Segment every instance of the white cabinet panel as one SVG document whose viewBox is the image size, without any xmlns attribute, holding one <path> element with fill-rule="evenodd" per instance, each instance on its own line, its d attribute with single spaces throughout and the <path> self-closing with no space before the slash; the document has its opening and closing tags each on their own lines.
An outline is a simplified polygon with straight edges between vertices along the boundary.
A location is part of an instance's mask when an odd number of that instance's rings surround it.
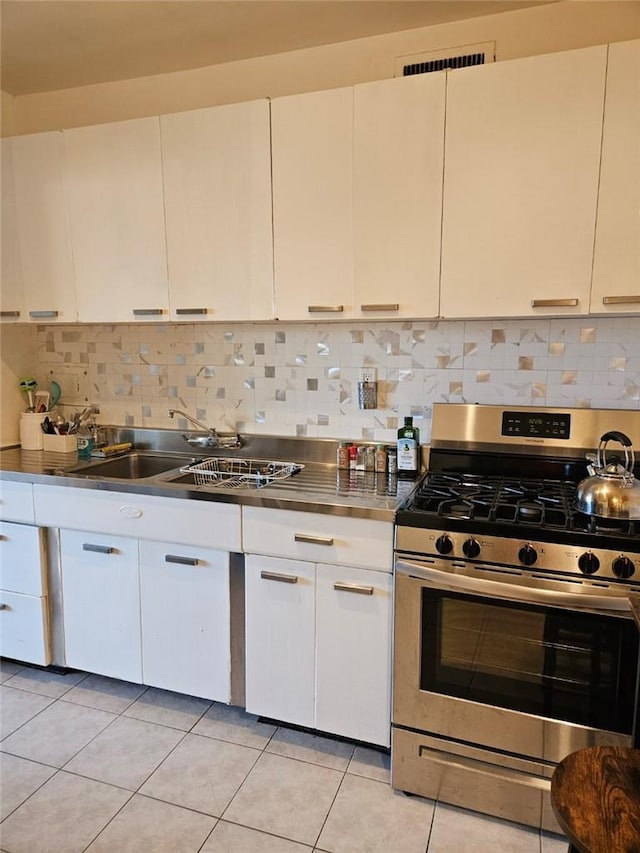
<svg viewBox="0 0 640 853">
<path fill-rule="evenodd" d="M 0 480 L 0 519 L 31 523 L 35 521 L 33 489 L 32 483 L 4 480 Z"/>
<path fill-rule="evenodd" d="M 24 288 L 22 278 L 22 269 L 19 245 L 15 191 L 13 171 L 12 140 L 4 137 L 0 142 L 1 175 L 0 180 L 0 202 L 1 206 L 0 219 L 0 318 L 4 321 L 18 322 L 26 320 L 25 313 Z"/>
<path fill-rule="evenodd" d="M 256 553 L 312 561 L 390 571 L 392 566 L 393 526 L 391 522 L 343 517 L 332 515 L 245 506 L 243 510 L 243 550 L 247 553 Z"/>
<path fill-rule="evenodd" d="M 78 295 L 79 320 L 89 322 L 129 322 L 135 319 L 155 321 L 168 318 L 168 292 L 159 121 L 156 117 L 76 128 L 63 132 L 67 165 L 70 215 Z M 147 315 L 134 312 L 152 311 Z"/>
<path fill-rule="evenodd" d="M 353 268 L 352 189 L 353 165 L 353 87 L 278 98 L 272 101 L 272 137 L 275 291 L 276 317 L 282 320 L 327 319 L 353 316 Z"/>
<path fill-rule="evenodd" d="M 230 702 L 230 634 L 229 553 L 160 542 L 140 542 L 140 570 L 143 660 L 142 665 L 145 684 L 224 702 Z"/>
<path fill-rule="evenodd" d="M 595 313 L 616 313 L 640 310 L 640 40 L 609 45 L 600 184 L 598 202 L 591 309 Z"/>
<path fill-rule="evenodd" d="M 0 654 L 5 657 L 45 666 L 51 663 L 49 620 L 47 606 L 47 598 L 22 594 L 0 590 Z"/>
<path fill-rule="evenodd" d="M 497 63 L 448 73 L 445 157 L 441 291 L 441 314 L 445 317 L 486 317 L 587 313 L 589 304 L 602 126 L 606 55 L 606 45 Z M 532 300 L 543 300 L 539 307 L 532 307 Z M 559 299 L 576 303 L 563 306 Z"/>
<path fill-rule="evenodd" d="M 142 682 L 139 579 L 138 574 L 138 540 L 99 534 L 62 530 L 60 534 L 64 612 L 65 665 L 91 672 L 135 682 Z"/>
<path fill-rule="evenodd" d="M 354 296 L 354 315 L 361 317 L 437 317 L 439 307 L 439 290 L 446 74 L 426 74 L 380 81 L 354 86 L 354 185 L 353 194 L 355 291 Z"/>
<path fill-rule="evenodd" d="M 79 489 L 35 484 L 34 489 L 36 516 L 40 525 L 91 531 L 164 541 L 168 530 L 174 542 L 214 548 L 227 551 L 241 551 L 241 535 L 240 506 L 206 501 L 191 500 L 89 489 Z"/>
<path fill-rule="evenodd" d="M 263 100 L 185 112 L 161 117 L 162 153 L 165 199 L 171 318 L 179 320 L 264 320 L 273 318 L 273 264 L 269 101 Z"/>
<path fill-rule="evenodd" d="M 309 727 L 314 726 L 315 634 L 315 565 L 301 562 L 248 555 L 246 559 L 245 591 L 246 599 L 246 707 L 249 712 Z"/>
<path fill-rule="evenodd" d="M 68 211 L 66 178 L 62 132 L 56 131 L 12 138 L 12 150 L 17 216 L 17 226 L 20 249 L 26 318 L 38 322 L 74 322 L 77 318 L 74 265 Z"/>
<path fill-rule="evenodd" d="M 0 525 L 0 589 L 36 596 L 46 595 L 46 585 L 44 535 L 42 528 L 29 525 L 11 523 L 2 521 Z"/>
<path fill-rule="evenodd" d="M 384 746 L 390 746 L 392 579 L 392 574 L 325 565 L 317 565 L 316 658 L 316 729 Z"/>
</svg>

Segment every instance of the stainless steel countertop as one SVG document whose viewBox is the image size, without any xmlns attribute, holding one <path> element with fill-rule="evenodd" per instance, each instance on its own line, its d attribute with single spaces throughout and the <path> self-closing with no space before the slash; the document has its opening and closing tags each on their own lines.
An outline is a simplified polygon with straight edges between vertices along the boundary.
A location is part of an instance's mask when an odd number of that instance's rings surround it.
<svg viewBox="0 0 640 853">
<path fill-rule="evenodd" d="M 370 472 L 338 470 L 334 460 L 337 442 L 331 440 L 295 439 L 247 436 L 241 451 L 215 450 L 191 455 L 205 458 L 212 456 L 241 456 L 300 463 L 305 466 L 300 472 L 285 480 L 260 488 L 247 488 L 231 490 L 171 482 L 162 475 L 141 480 L 96 478 L 64 473 L 65 469 L 76 467 L 82 462 L 75 454 L 64 454 L 41 451 L 22 451 L 19 447 L 0 450 L 0 480 L 12 480 L 79 488 L 258 506 L 393 521 L 396 509 L 414 488 L 415 482 Z M 182 434 L 167 430 L 126 430 L 115 428 L 111 441 L 132 441 L 134 448 L 141 451 L 192 453 L 192 449 L 182 440 Z"/>
</svg>

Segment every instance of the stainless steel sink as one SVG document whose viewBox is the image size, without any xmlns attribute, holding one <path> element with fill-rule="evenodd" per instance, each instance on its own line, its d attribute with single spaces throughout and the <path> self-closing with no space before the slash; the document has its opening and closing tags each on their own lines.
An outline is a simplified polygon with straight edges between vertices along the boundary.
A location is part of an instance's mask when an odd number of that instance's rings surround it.
<svg viewBox="0 0 640 853">
<path fill-rule="evenodd" d="M 94 461 L 65 470 L 65 473 L 87 478 L 100 477 L 133 480 L 145 479 L 176 470 L 189 463 L 195 461 L 193 456 L 143 453 L 144 452 L 133 452 L 117 458 Z"/>
</svg>

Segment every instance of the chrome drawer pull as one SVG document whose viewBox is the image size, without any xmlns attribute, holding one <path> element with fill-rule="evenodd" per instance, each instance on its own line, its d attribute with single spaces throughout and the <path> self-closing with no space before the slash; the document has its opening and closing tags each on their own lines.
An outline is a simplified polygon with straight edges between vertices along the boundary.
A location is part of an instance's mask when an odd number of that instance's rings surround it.
<svg viewBox="0 0 640 853">
<path fill-rule="evenodd" d="M 640 295 L 629 295 L 627 296 L 607 296 L 603 297 L 602 302 L 604 305 L 613 304 L 635 304 L 640 303 Z"/>
<path fill-rule="evenodd" d="M 159 308 L 154 309 L 133 309 L 133 316 L 161 316 L 163 313 L 163 309 Z"/>
<path fill-rule="evenodd" d="M 531 307 L 535 308 L 538 307 L 573 307 L 579 305 L 579 300 L 576 298 L 568 298 L 564 299 L 535 299 L 531 301 Z"/>
<path fill-rule="evenodd" d="M 106 554 L 110 554 L 114 553 L 115 549 L 113 547 L 88 543 L 84 543 L 81 550 L 86 551 L 99 553 Z"/>
<path fill-rule="evenodd" d="M 185 565 L 196 566 L 199 562 L 198 558 L 185 557 L 176 555 L 167 554 L 165 557 L 165 562 L 170 563 Z"/>
<path fill-rule="evenodd" d="M 294 584 L 298 582 L 298 576 L 275 573 L 267 571 L 261 571 L 260 575 L 262 579 L 274 581 L 291 584 Z"/>
<path fill-rule="evenodd" d="M 209 312 L 207 308 L 177 308 L 175 312 L 177 316 L 178 315 L 205 315 Z"/>
<path fill-rule="evenodd" d="M 5 610 L 9 610 L 10 608 L 8 607 L 10 606 L 5 603 L 0 603 L 0 611 Z"/>
<path fill-rule="evenodd" d="M 308 313 L 340 313 L 344 311 L 344 306 L 342 305 L 329 306 L 313 305 L 308 305 Z"/>
<path fill-rule="evenodd" d="M 388 304 L 363 304 L 359 307 L 363 312 L 384 311 L 399 311 L 399 303 L 390 303 Z"/>
<path fill-rule="evenodd" d="M 335 590 L 365 595 L 372 595 L 374 591 L 373 586 L 364 586 L 342 582 L 335 582 L 333 586 L 334 590 Z"/>
<path fill-rule="evenodd" d="M 53 318 L 58 317 L 59 313 L 57 310 L 37 310 L 35 311 L 29 311 L 29 316 L 34 319 L 41 318 Z"/>
<path fill-rule="evenodd" d="M 20 310 L 4 310 L 0 312 L 0 317 L 7 318 L 16 318 L 20 317 Z"/>
<path fill-rule="evenodd" d="M 298 533 L 294 534 L 294 541 L 297 542 L 321 545 L 326 546 L 331 546 L 335 543 L 333 538 L 316 536 Z"/>
</svg>

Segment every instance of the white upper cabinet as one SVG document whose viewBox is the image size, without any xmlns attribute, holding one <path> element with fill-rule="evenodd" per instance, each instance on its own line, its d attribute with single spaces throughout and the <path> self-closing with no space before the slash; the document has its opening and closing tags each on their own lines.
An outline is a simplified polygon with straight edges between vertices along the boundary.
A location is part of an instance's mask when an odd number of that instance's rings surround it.
<svg viewBox="0 0 640 853">
<path fill-rule="evenodd" d="M 597 216 L 591 311 L 597 313 L 640 311 L 640 40 L 609 45 L 600 184 Z"/>
<path fill-rule="evenodd" d="M 327 320 L 353 316 L 353 239 L 352 218 L 353 146 L 353 87 L 273 99 L 272 104 L 272 145 L 275 291 L 275 315 L 280 320 L 318 319 Z"/>
<path fill-rule="evenodd" d="M 354 90 L 354 315 L 360 317 L 434 317 L 438 316 L 446 74 L 441 73 L 386 80 L 356 86 Z"/>
<path fill-rule="evenodd" d="M 457 70 L 448 74 L 441 282 L 441 315 L 445 317 L 484 317 L 587 313 L 589 304 L 600 156 L 607 46 L 598 47 L 496 63 L 477 68 Z"/>
<path fill-rule="evenodd" d="M 19 319 L 40 322 L 73 322 L 77 320 L 74 268 L 68 214 L 62 132 L 56 131 L 12 138 L 11 143 L 15 194 L 16 224 L 22 268 L 22 279 L 24 290 L 24 315 Z"/>
<path fill-rule="evenodd" d="M 79 320 L 87 322 L 130 322 L 134 320 L 168 320 L 168 294 L 159 118 L 152 117 L 64 131 L 67 166 L 70 214 L 77 285 Z"/>
<path fill-rule="evenodd" d="M 269 102 L 263 100 L 186 112 L 161 117 L 162 154 L 165 200 L 171 320 L 256 320 L 273 319 L 273 265 Z"/>
<path fill-rule="evenodd" d="M 1 165 L 0 190 L 1 194 L 0 235 L 0 261 L 1 265 L 0 290 L 0 318 L 4 321 L 11 321 L 15 322 L 26 319 L 24 313 L 24 296 L 17 226 L 16 205 L 12 158 L 12 140 L 8 138 L 0 139 Z"/>
</svg>

